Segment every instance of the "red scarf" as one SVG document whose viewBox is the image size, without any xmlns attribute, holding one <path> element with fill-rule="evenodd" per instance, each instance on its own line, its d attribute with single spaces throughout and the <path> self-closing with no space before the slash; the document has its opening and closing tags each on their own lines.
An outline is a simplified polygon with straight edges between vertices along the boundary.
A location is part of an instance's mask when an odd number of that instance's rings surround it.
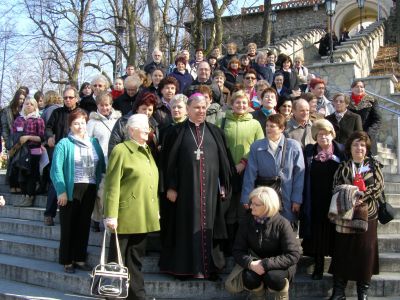
<svg viewBox="0 0 400 300">
<path fill-rule="evenodd" d="M 124 90 L 118 91 L 113 89 L 112 88 L 111 93 L 113 100 L 115 100 L 120 96 L 123 94 L 124 94 Z"/>
<path fill-rule="evenodd" d="M 239 70 L 240 69 L 235 69 L 237 70 L 230 68 L 229 67 L 229 71 L 235 76 L 233 77 L 237 77 Z"/>
<path fill-rule="evenodd" d="M 352 93 L 351 98 L 356 106 L 360 103 L 362 99 L 365 95 L 366 94 L 356 95 Z"/>
</svg>

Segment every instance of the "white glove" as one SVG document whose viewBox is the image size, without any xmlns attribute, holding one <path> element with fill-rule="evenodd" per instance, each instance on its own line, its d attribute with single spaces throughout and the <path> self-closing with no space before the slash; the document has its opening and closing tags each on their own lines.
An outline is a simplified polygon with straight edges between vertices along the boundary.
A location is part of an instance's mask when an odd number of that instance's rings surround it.
<svg viewBox="0 0 400 300">
<path fill-rule="evenodd" d="M 116 230 L 118 226 L 118 222 L 117 218 L 106 218 L 103 220 L 104 226 L 107 229 Z"/>
<path fill-rule="evenodd" d="M 3 196 L 0 196 L 0 207 L 5 205 L 5 200 Z"/>
</svg>

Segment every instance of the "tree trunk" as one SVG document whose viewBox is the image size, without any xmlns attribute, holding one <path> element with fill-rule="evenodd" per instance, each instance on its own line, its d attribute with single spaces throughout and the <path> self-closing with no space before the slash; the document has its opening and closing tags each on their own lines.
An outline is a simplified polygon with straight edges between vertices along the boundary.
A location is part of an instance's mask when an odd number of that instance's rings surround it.
<svg viewBox="0 0 400 300">
<path fill-rule="evenodd" d="M 149 32 L 148 43 L 147 60 L 151 60 L 152 56 L 152 51 L 155 49 L 160 49 L 160 35 L 161 21 L 161 17 L 159 12 L 159 8 L 157 0 L 147 0 L 149 15 Z"/>
<path fill-rule="evenodd" d="M 261 36 L 262 47 L 266 47 L 270 44 L 271 38 L 271 23 L 269 19 L 269 16 L 272 11 L 271 0 L 264 0 L 264 5 L 263 22 Z"/>
<path fill-rule="evenodd" d="M 203 24 L 202 26 L 203 20 L 203 9 L 204 5 L 202 0 L 196 0 L 195 3 L 195 7 L 194 11 L 195 11 L 194 21 L 192 24 L 192 32 L 194 47 L 195 49 L 202 48 L 203 48 Z"/>
</svg>

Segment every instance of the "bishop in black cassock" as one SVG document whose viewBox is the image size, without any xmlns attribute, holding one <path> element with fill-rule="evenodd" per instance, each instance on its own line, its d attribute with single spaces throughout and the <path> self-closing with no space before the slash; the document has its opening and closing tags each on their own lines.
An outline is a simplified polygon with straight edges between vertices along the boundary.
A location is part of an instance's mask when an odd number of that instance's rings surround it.
<svg viewBox="0 0 400 300">
<path fill-rule="evenodd" d="M 232 173 L 232 164 L 228 156 L 228 152 L 223 131 L 212 124 L 205 122 L 206 110 L 206 103 L 203 95 L 193 94 L 188 101 L 188 120 L 172 127 L 167 134 L 163 147 L 164 175 L 166 196 L 162 200 L 161 223 L 163 249 L 160 258 L 160 271 L 179 276 L 202 278 L 208 278 L 216 272 L 213 254 L 216 240 L 227 239 L 227 234 L 224 219 L 223 200 L 230 197 L 230 180 Z"/>
</svg>

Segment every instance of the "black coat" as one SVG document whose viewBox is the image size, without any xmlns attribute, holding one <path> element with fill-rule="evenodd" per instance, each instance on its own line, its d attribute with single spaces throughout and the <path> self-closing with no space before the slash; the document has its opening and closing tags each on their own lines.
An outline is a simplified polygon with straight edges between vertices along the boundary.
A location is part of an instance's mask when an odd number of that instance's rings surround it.
<svg viewBox="0 0 400 300">
<path fill-rule="evenodd" d="M 53 111 L 46 125 L 45 135 L 46 141 L 51 137 L 55 136 L 55 143 L 58 143 L 58 141 L 65 137 L 67 137 L 69 130 L 68 119 L 69 115 L 73 110 L 68 109 L 68 108 L 64 106 L 59 108 L 58 108 Z M 74 110 L 78 108 L 77 106 Z"/>
<path fill-rule="evenodd" d="M 96 102 L 92 94 L 89 96 L 81 97 L 79 104 L 80 108 L 84 109 L 88 114 L 88 116 L 91 112 L 95 112 L 97 111 L 97 107 Z"/>
<path fill-rule="evenodd" d="M 336 141 L 341 144 L 345 144 L 348 138 L 354 131 L 358 131 L 363 130 L 361 117 L 359 115 L 347 110 L 342 119 L 338 122 L 336 117 L 334 113 L 327 116 L 326 119 L 331 122 L 335 130 L 336 134 Z"/>
<path fill-rule="evenodd" d="M 125 93 L 123 94 L 114 101 L 112 106 L 113 106 L 114 109 L 117 110 L 121 111 L 122 115 L 124 115 L 132 111 L 136 98 L 139 93 L 138 91 L 133 97 L 132 95 L 132 97 L 127 94 L 125 90 Z"/>
<path fill-rule="evenodd" d="M 365 95 L 359 104 L 356 107 L 352 100 L 348 108 L 349 110 L 357 114 L 361 117 L 363 130 L 368 133 L 371 140 L 371 151 L 372 155 L 377 155 L 377 150 L 376 139 L 379 134 L 379 132 L 382 122 L 382 117 L 380 113 L 377 100 L 372 97 L 368 95 Z"/>
<path fill-rule="evenodd" d="M 210 87 L 212 91 L 213 101 L 219 104 L 221 104 L 223 95 L 219 87 L 210 79 L 205 82 L 199 82 L 197 79 L 192 82 L 192 84 L 185 89 L 184 94 L 188 97 L 190 97 L 193 93 L 197 92 L 198 87 L 201 85 L 205 85 Z"/>
<path fill-rule="evenodd" d="M 273 82 L 274 75 L 271 68 L 268 66 L 260 66 L 260 65 L 256 63 L 252 65 L 253 69 L 257 72 L 257 79 L 260 80 L 266 80 L 271 86 Z"/>
<path fill-rule="evenodd" d="M 256 255 L 262 260 L 262 264 L 265 270 L 288 270 L 290 279 L 295 275 L 297 263 L 300 257 L 300 247 L 289 221 L 277 213 L 276 215 L 266 220 L 264 224 L 257 223 L 252 215 L 248 214 L 243 222 L 240 223 L 234 244 L 232 253 L 236 263 L 246 269 L 254 258 L 251 253 Z"/>
<path fill-rule="evenodd" d="M 253 112 L 251 112 L 253 119 L 256 119 L 260 124 L 264 133 L 264 136 L 266 136 L 266 124 L 267 116 L 261 110 L 257 110 Z"/>
</svg>

